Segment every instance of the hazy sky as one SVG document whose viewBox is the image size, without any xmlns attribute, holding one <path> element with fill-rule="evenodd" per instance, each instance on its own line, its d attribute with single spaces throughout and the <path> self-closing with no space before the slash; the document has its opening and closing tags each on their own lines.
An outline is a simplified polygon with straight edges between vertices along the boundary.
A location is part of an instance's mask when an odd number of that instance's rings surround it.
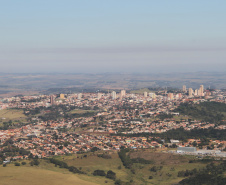
<svg viewBox="0 0 226 185">
<path fill-rule="evenodd" d="M 182 71 L 186 72 L 191 71 L 226 71 L 226 0 L 122 0 L 0 0 L 0 72 L 91 72 L 95 73 L 104 72 L 167 72 Z"/>
</svg>

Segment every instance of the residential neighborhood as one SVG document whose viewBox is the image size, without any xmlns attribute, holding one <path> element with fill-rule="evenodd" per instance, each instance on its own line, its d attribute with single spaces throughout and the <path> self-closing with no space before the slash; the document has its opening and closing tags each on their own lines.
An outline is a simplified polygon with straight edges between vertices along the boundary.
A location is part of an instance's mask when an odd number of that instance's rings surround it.
<svg viewBox="0 0 226 185">
<path fill-rule="evenodd" d="M 1 99 L 0 104 L 1 110 L 21 110 L 27 117 L 27 121 L 23 123 L 19 121 L 21 126 L 17 125 L 16 121 L 9 120 L 10 125 L 1 128 L 0 133 L 1 146 L 0 151 L 3 153 L 2 160 L 13 160 L 31 158 L 33 157 L 44 158 L 55 155 L 63 155 L 81 153 L 98 150 L 109 151 L 118 151 L 122 148 L 141 149 L 148 148 L 152 148 L 164 150 L 177 147 L 197 147 L 197 150 L 206 149 L 222 152 L 226 150 L 226 140 L 214 140 L 210 139 L 207 144 L 199 145 L 203 142 L 199 139 L 189 138 L 185 141 L 172 139 L 168 140 L 164 139 L 155 134 L 166 133 L 171 130 L 182 129 L 186 131 L 201 129 L 212 129 L 225 131 L 226 125 L 207 122 L 200 120 L 192 119 L 187 115 L 180 115 L 180 113 L 175 111 L 182 103 L 195 104 L 199 104 L 203 102 L 213 102 L 226 103 L 226 93 L 220 90 L 201 90 L 201 95 L 187 94 L 183 86 L 183 91 L 179 92 L 168 93 L 164 91 L 153 92 L 149 93 L 145 92 L 141 94 L 128 93 L 124 90 L 118 93 L 88 93 L 70 94 L 48 95 L 26 96 L 19 96 Z M 21 149 L 28 151 L 17 153 Z M 2 122 L 6 119 L 1 115 Z M 222 124 L 226 120 L 221 120 Z M 9 149 L 8 143 L 11 144 Z"/>
</svg>

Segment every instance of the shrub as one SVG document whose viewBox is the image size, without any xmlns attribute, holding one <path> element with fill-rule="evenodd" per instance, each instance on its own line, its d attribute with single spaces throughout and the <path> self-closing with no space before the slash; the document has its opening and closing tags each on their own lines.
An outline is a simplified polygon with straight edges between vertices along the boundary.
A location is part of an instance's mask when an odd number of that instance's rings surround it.
<svg viewBox="0 0 226 185">
<path fill-rule="evenodd" d="M 112 179 L 115 180 L 116 178 L 116 173 L 110 170 L 107 172 L 106 178 Z"/>
<path fill-rule="evenodd" d="M 149 179 L 153 179 L 153 176 L 149 176 Z"/>
<path fill-rule="evenodd" d="M 122 185 L 122 181 L 119 179 L 118 178 L 115 182 L 115 185 Z"/>
<path fill-rule="evenodd" d="M 81 169 L 80 170 L 73 166 L 68 167 L 68 170 L 74 173 L 85 174 L 84 172 L 81 171 Z M 81 168 L 81 167 L 80 168 Z"/>
<path fill-rule="evenodd" d="M 37 159 L 34 159 L 33 163 L 34 161 L 34 165 L 38 166 L 40 163 Z"/>
<path fill-rule="evenodd" d="M 31 160 L 30 165 L 33 166 L 34 164 L 33 160 L 32 162 Z"/>
<path fill-rule="evenodd" d="M 16 166 L 20 166 L 20 163 L 19 162 L 15 162 L 14 166 L 15 165 Z"/>
<path fill-rule="evenodd" d="M 99 154 L 96 156 L 101 157 L 105 159 L 111 159 L 112 157 L 110 155 L 106 154 Z"/>
<path fill-rule="evenodd" d="M 105 172 L 103 171 L 105 170 L 95 170 L 93 173 L 94 176 L 106 176 Z"/>
</svg>

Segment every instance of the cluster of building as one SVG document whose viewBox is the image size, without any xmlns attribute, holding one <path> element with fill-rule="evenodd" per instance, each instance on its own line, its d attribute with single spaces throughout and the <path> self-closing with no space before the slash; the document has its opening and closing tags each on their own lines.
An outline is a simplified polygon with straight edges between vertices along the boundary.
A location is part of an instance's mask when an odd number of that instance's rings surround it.
<svg viewBox="0 0 226 185">
<path fill-rule="evenodd" d="M 182 92 L 168 93 L 164 90 L 156 92 L 145 92 L 141 94 L 126 93 L 123 89 L 119 94 L 112 90 L 112 93 L 87 93 L 69 94 L 28 96 L 7 98 L 0 100 L 0 109 L 12 108 L 23 109 L 28 112 L 38 108 L 64 105 L 67 107 L 75 107 L 84 111 L 87 109 L 94 111 L 94 116 L 78 116 L 74 117 L 72 112 L 60 112 L 60 118 L 56 121 L 52 120 L 44 121 L 37 115 L 33 115 L 32 122 L 25 125 L 20 128 L 13 128 L 6 130 L 0 130 L 0 140 L 2 145 L 10 139 L 14 147 L 26 149 L 34 156 L 43 157 L 49 157 L 47 156 L 91 151 L 95 147 L 101 150 L 118 150 L 122 147 L 137 148 L 165 147 L 164 142 L 160 139 L 157 141 L 150 137 L 131 137 L 127 134 L 148 133 L 161 133 L 169 130 L 183 127 L 186 130 L 215 127 L 213 123 L 203 122 L 196 120 L 180 119 L 178 120 L 174 118 L 158 119 L 158 115 L 165 114 L 179 115 L 174 110 L 181 103 L 191 101 L 197 103 L 209 100 L 226 103 L 225 92 L 217 90 L 211 92 L 206 90 L 201 85 L 196 97 L 192 98 L 184 86 Z M 226 125 L 219 125 L 214 129 L 226 129 Z M 224 141 L 221 146 L 221 150 L 225 150 L 226 144 Z M 110 134 L 119 134 L 120 132 L 125 136 L 115 136 Z M 41 112 L 44 116 L 51 110 Z M 14 159 L 21 158 L 21 156 L 11 156 Z M 65 114 L 73 115 L 65 118 Z M 191 144 L 186 143 L 188 147 Z M 1 147 L 0 152 L 4 149 Z"/>
<path fill-rule="evenodd" d="M 206 90 L 205 92 L 204 90 L 204 86 L 202 85 L 201 84 L 199 89 L 197 89 L 193 90 L 192 88 L 188 88 L 188 90 L 187 90 L 185 85 L 183 85 L 183 91 L 184 93 L 188 93 L 189 98 L 190 97 L 197 96 L 195 97 L 199 96 L 203 97 L 204 96 L 211 96 L 211 92 Z"/>
</svg>

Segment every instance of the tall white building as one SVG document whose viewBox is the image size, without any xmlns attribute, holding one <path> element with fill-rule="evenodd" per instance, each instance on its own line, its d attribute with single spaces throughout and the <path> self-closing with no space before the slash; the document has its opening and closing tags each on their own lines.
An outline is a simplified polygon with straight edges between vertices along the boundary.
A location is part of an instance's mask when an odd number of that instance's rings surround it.
<svg viewBox="0 0 226 185">
<path fill-rule="evenodd" d="M 116 99 L 117 98 L 116 93 L 115 91 L 112 91 L 111 96 L 112 94 L 112 99 Z"/>
<path fill-rule="evenodd" d="M 82 97 L 82 93 L 79 93 L 78 95 L 78 99 L 81 99 Z"/>
<path fill-rule="evenodd" d="M 204 96 L 204 86 L 202 85 L 200 85 L 199 92 L 199 96 Z"/>
<path fill-rule="evenodd" d="M 191 88 L 188 89 L 189 93 L 189 97 L 192 97 L 193 95 L 193 89 Z"/>
<path fill-rule="evenodd" d="M 144 92 L 144 96 L 146 99 L 147 95 L 147 92 Z"/>
<path fill-rule="evenodd" d="M 154 99 L 155 97 L 156 99 L 156 94 L 154 93 L 149 93 L 149 96 Z"/>
<path fill-rule="evenodd" d="M 101 99 L 102 95 L 103 94 L 98 92 L 98 100 Z"/>
<path fill-rule="evenodd" d="M 121 90 L 121 98 L 126 96 L 126 90 Z"/>
<path fill-rule="evenodd" d="M 183 92 L 187 92 L 186 87 L 187 86 L 183 85 L 183 90 L 182 88 Z"/>
<path fill-rule="evenodd" d="M 194 93 L 195 96 L 198 96 L 198 90 L 196 89 Z"/>
</svg>

